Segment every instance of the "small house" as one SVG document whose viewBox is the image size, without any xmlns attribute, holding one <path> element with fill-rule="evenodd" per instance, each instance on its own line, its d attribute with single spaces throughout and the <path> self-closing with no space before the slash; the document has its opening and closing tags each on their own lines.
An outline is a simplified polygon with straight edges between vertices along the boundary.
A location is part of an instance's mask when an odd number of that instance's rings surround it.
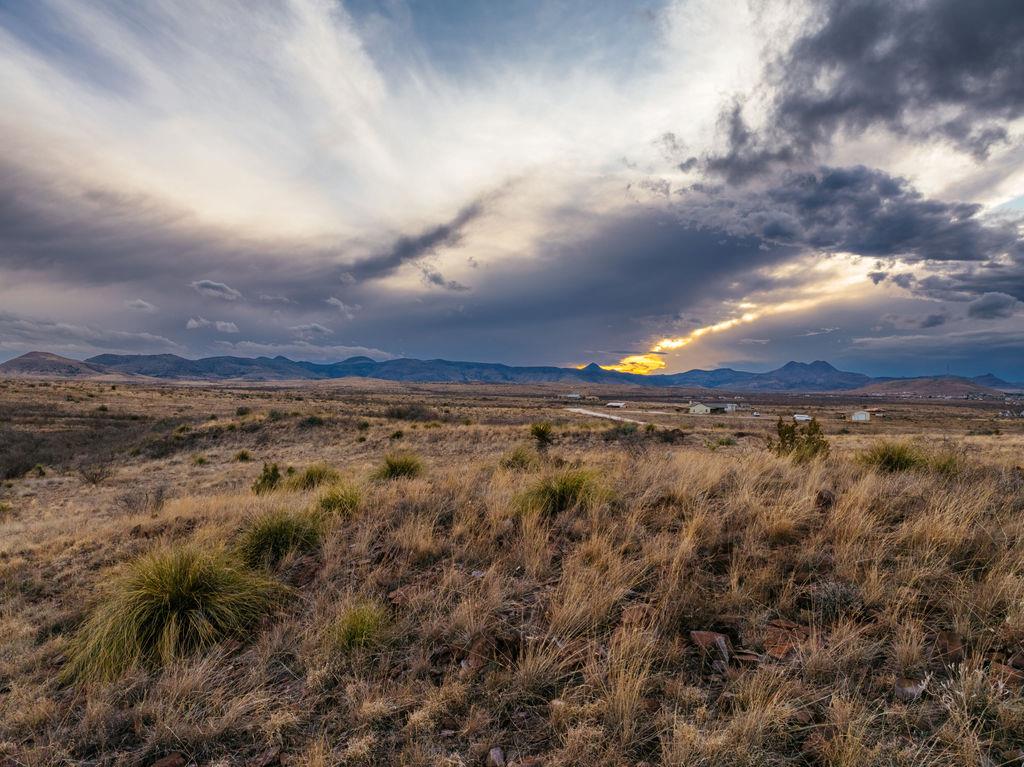
<svg viewBox="0 0 1024 767">
<path fill-rule="evenodd" d="M 615 408 L 624 408 L 626 404 L 624 401 L 611 401 L 606 403 L 606 407 Z"/>
<path fill-rule="evenodd" d="M 865 410 L 857 410 L 852 413 L 851 417 L 851 421 L 856 422 L 870 422 L 871 416 L 869 412 Z"/>
<path fill-rule="evenodd" d="M 723 403 L 724 412 L 728 413 L 732 413 L 737 411 L 738 407 L 737 403 Z"/>
<path fill-rule="evenodd" d="M 564 395 L 566 399 L 578 400 L 582 399 L 582 394 L 578 392 L 571 392 Z"/>
<path fill-rule="evenodd" d="M 807 414 L 798 413 L 793 415 L 793 420 L 796 422 L 807 422 L 812 420 L 812 416 Z"/>
<path fill-rule="evenodd" d="M 690 414 L 699 414 L 703 415 L 717 413 L 732 412 L 727 409 L 727 405 L 717 403 L 711 404 L 695 403 L 690 406 L 689 411 Z"/>
</svg>

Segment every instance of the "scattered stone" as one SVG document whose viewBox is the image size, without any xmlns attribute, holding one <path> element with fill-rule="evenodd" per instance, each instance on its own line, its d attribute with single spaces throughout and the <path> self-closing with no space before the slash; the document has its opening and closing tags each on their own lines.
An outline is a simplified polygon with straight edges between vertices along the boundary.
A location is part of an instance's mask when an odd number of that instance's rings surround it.
<svg viewBox="0 0 1024 767">
<path fill-rule="evenodd" d="M 761 655 L 753 651 L 741 648 L 741 649 L 734 651 L 733 658 L 742 665 L 756 665 L 760 663 L 762 659 Z"/>
<path fill-rule="evenodd" d="M 899 677 L 895 683 L 894 692 L 897 699 L 904 702 L 912 702 L 917 700 L 923 693 L 927 684 L 927 679 L 922 679 L 918 680 L 905 677 Z"/>
<path fill-rule="evenodd" d="M 720 655 L 720 659 L 726 664 L 728 664 L 732 650 L 731 644 L 729 638 L 725 635 L 717 632 L 707 631 L 691 631 L 689 635 L 692 642 L 698 646 L 706 654 L 712 654 L 716 652 Z"/>
<path fill-rule="evenodd" d="M 1002 663 L 994 662 L 990 664 L 989 671 L 991 680 L 1008 688 L 1019 690 L 1024 686 L 1024 671 Z"/>
<path fill-rule="evenodd" d="M 777 619 L 769 622 L 765 635 L 765 645 L 766 653 L 776 660 L 782 660 L 795 651 L 799 644 L 807 640 L 811 634 L 807 627 L 785 619 Z"/>
<path fill-rule="evenodd" d="M 940 631 L 936 637 L 935 646 L 935 653 L 938 659 L 944 663 L 952 665 L 961 662 L 964 658 L 964 648 L 962 640 L 956 632 L 950 631 Z"/>
<path fill-rule="evenodd" d="M 506 762 L 503 750 L 499 747 L 494 747 L 489 751 L 486 762 L 486 767 L 506 767 Z"/>
<path fill-rule="evenodd" d="M 151 767 L 184 767 L 187 762 L 186 758 L 179 752 L 175 751 L 168 754 L 155 762 L 152 763 Z"/>
</svg>

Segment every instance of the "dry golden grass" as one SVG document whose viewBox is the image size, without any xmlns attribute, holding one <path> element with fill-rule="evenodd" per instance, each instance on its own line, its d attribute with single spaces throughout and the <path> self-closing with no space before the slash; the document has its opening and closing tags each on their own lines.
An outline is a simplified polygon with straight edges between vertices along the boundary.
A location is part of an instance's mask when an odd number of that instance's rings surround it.
<svg viewBox="0 0 1024 767">
<path fill-rule="evenodd" d="M 825 420 L 829 457 L 799 465 L 764 448 L 772 423 L 663 415 L 664 425 L 688 432 L 681 446 L 643 433 L 608 439 L 606 423 L 568 420 L 561 405 L 527 391 L 440 387 L 250 389 L 11 384 L 0 395 L 16 426 L 59 436 L 101 417 L 126 416 L 121 443 L 105 438 L 110 475 L 93 485 L 60 457 L 10 480 L 0 496 L 0 654 L 0 759 L 23 765 L 149 763 L 174 751 L 200 764 L 480 765 L 499 746 L 511 762 L 539 756 L 541 764 L 890 767 L 1019 764 L 1024 743 L 1024 477 L 1021 429 L 992 434 L 985 411 L 951 406 L 925 419 L 908 407 L 894 406 L 890 421 L 849 432 Z M 248 540 L 253 551 L 249 574 L 277 585 L 288 598 L 192 642 L 164 620 L 165 645 L 137 646 L 90 679 L 61 676 L 81 656 L 82 629 L 97 625 L 126 572 L 156 551 L 238 552 Z M 929 460 L 896 471 L 859 458 L 881 439 L 915 444 Z M 419 475 L 375 479 L 386 455 L 419 456 Z M 265 462 L 281 466 L 281 486 L 260 496 L 250 489 Z M 553 442 L 542 451 L 520 448 L 538 422 L 550 423 Z M 724 640 L 703 647 L 693 631 L 717 632 Z M 98 447 L 64 436 L 88 459 Z M 425 408 L 439 417 L 429 422 L 406 417 Z"/>
</svg>

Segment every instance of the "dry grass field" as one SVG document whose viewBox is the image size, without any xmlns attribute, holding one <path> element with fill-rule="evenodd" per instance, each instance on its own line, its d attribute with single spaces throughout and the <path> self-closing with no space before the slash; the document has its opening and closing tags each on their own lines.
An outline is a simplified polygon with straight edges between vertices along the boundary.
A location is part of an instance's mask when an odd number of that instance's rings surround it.
<svg viewBox="0 0 1024 767">
<path fill-rule="evenodd" d="M 859 403 L 836 398 L 761 397 L 735 415 L 689 416 L 681 394 L 602 391 L 631 402 L 619 415 L 646 423 L 628 425 L 568 412 L 558 389 L 346 383 L 295 387 L 181 386 L 0 381 L 0 765 L 475 765 L 878 766 L 1024 765 L 1024 423 L 994 418 L 999 406 L 970 403 L 869 403 L 885 412 L 863 426 L 837 419 Z M 830 449 L 804 460 L 766 448 L 778 414 L 814 413 Z"/>
</svg>

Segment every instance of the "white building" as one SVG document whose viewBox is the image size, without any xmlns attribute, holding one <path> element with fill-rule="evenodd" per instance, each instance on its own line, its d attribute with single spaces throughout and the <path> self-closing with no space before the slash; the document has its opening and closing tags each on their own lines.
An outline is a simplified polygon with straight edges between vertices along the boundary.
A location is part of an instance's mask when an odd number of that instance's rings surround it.
<svg viewBox="0 0 1024 767">
<path fill-rule="evenodd" d="M 852 413 L 850 420 L 856 422 L 869 422 L 871 417 L 870 412 L 863 410 L 857 410 Z"/>
<path fill-rule="evenodd" d="M 624 408 L 626 404 L 624 401 L 611 401 L 606 403 L 606 407 L 617 408 Z"/>
<path fill-rule="evenodd" d="M 582 399 L 582 394 L 578 392 L 571 392 L 564 395 L 565 398 L 569 399 L 578 400 Z"/>
<path fill-rule="evenodd" d="M 734 412 L 728 409 L 728 405 L 716 403 L 712 404 L 694 403 L 689 408 L 689 414 L 699 414 L 703 415 L 717 413 Z M 735 410 L 735 404 L 731 407 Z"/>
<path fill-rule="evenodd" d="M 797 422 L 806 422 L 812 420 L 812 415 L 798 413 L 793 415 L 793 420 Z"/>
</svg>

